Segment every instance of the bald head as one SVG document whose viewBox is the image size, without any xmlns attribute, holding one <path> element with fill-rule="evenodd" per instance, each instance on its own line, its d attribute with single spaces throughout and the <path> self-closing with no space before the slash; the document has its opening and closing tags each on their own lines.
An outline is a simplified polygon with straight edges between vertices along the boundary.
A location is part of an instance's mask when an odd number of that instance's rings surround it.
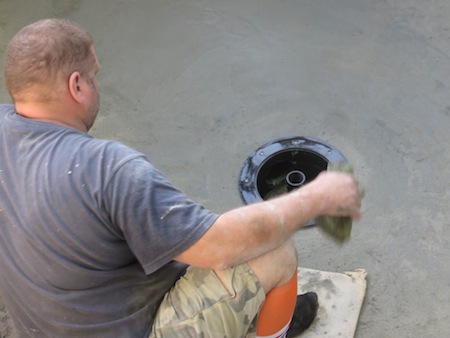
<svg viewBox="0 0 450 338">
<path fill-rule="evenodd" d="M 96 66 L 96 60 L 92 52 L 92 39 L 87 31 L 71 21 L 59 19 L 46 19 L 38 21 L 23 28 L 14 36 L 7 46 L 5 68 L 5 80 L 7 89 L 15 103 L 31 101 L 48 102 L 57 98 L 62 87 L 66 84 L 68 79 L 73 72 L 77 71 L 82 75 L 87 75 Z"/>
</svg>

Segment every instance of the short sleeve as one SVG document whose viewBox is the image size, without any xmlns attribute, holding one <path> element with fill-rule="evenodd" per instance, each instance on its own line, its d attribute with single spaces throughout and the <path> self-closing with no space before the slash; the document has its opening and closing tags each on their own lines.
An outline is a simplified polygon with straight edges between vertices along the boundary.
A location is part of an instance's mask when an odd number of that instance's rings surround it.
<svg viewBox="0 0 450 338">
<path fill-rule="evenodd" d="M 146 273 L 150 274 L 172 260 L 199 240 L 215 221 L 218 216 L 192 200 L 175 187 L 144 157 L 132 159 L 121 165 L 113 174 L 105 190 L 105 207 L 113 225 L 119 227 L 127 243 Z"/>
</svg>

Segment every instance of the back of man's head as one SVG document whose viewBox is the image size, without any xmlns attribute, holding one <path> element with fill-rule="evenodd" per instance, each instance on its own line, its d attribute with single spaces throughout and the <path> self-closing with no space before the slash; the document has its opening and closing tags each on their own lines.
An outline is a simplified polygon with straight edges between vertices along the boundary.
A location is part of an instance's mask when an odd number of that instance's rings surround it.
<svg viewBox="0 0 450 338">
<path fill-rule="evenodd" d="M 66 82 L 72 72 L 76 71 L 86 75 L 96 62 L 91 51 L 92 39 L 85 29 L 70 21 L 61 19 L 44 19 L 31 24 L 21 29 L 9 42 L 6 53 L 5 72 L 6 87 L 14 102 L 38 101 L 43 102 L 51 101 L 58 97 L 58 92 Z"/>
</svg>

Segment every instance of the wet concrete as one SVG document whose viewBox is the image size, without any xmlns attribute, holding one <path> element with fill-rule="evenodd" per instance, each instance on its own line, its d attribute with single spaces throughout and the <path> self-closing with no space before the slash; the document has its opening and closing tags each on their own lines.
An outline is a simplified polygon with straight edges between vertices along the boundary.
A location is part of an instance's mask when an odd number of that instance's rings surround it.
<svg viewBox="0 0 450 338">
<path fill-rule="evenodd" d="M 302 265 L 316 269 L 341 271 L 365 268 L 368 274 L 368 291 L 357 331 L 357 337 L 442 337 L 450 334 L 450 209 L 449 205 L 450 149 L 450 95 L 450 3 L 446 0 L 293 0 L 285 1 L 129 0 L 62 1 L 0 0 L 0 52 L 2 59 L 6 41 L 22 26 L 40 18 L 56 16 L 76 20 L 92 33 L 102 68 L 100 76 L 102 106 L 99 118 L 92 131 L 94 136 L 119 140 L 148 154 L 154 163 L 178 186 L 195 199 L 218 212 L 240 205 L 237 179 L 243 161 L 257 147 L 275 138 L 300 135 L 316 137 L 336 146 L 349 159 L 367 190 L 364 205 L 365 218 L 354 226 L 351 242 L 343 246 L 336 245 L 316 229 L 303 230 L 295 236 Z M 9 101 L 3 86 L 0 91 L 0 102 Z"/>
</svg>

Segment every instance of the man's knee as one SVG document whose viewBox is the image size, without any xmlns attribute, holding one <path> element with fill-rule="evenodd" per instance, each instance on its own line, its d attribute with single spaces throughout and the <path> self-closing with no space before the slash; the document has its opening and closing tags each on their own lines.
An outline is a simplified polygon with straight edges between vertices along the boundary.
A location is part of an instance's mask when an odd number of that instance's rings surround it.
<svg viewBox="0 0 450 338">
<path fill-rule="evenodd" d="M 297 250 L 296 250 L 294 242 L 290 239 L 283 245 L 282 250 L 276 257 L 278 263 L 281 267 L 280 272 L 284 277 L 280 282 L 278 286 L 286 283 L 292 278 L 293 274 L 297 272 L 298 262 Z"/>
<path fill-rule="evenodd" d="M 267 293 L 273 288 L 284 284 L 288 282 L 296 272 L 298 263 L 297 254 L 293 240 L 288 240 L 280 247 L 266 254 L 248 262 L 249 265 L 258 277 L 266 293 Z"/>
</svg>

